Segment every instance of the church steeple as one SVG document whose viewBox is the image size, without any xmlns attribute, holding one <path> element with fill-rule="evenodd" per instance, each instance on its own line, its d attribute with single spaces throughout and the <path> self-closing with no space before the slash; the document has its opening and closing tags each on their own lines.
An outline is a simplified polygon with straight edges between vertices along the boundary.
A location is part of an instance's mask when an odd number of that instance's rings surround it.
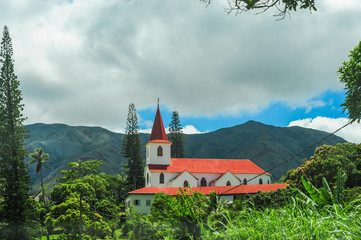
<svg viewBox="0 0 361 240">
<path fill-rule="evenodd" d="M 160 111 L 159 106 L 159 100 L 158 98 L 158 103 L 156 115 L 154 121 L 152 130 L 151 135 L 149 141 L 157 140 L 161 140 L 168 141 L 166 133 L 164 127 Z"/>
<path fill-rule="evenodd" d="M 149 141 L 146 145 L 146 164 L 170 165 L 170 159 L 171 145 L 172 143 L 168 140 L 163 123 L 159 107 L 159 99 L 158 103 L 156 115 L 154 121 L 152 130 Z"/>
</svg>

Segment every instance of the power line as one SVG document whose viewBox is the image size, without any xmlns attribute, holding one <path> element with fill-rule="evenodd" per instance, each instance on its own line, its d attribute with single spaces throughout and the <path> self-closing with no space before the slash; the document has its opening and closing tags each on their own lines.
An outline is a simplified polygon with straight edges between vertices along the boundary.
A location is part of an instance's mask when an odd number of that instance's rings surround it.
<svg viewBox="0 0 361 240">
<path fill-rule="evenodd" d="M 247 180 L 247 182 L 248 182 L 268 172 L 269 172 L 282 165 L 296 157 L 308 150 L 316 145 L 317 145 L 326 139 L 333 135 L 347 126 L 351 124 L 351 122 L 348 122 L 348 123 L 339 128 L 333 132 L 324 137 L 320 140 L 314 143 L 295 154 L 287 159 L 265 171 Z M 238 185 L 237 185 L 218 194 L 217 194 L 219 197 L 230 191 L 239 187 L 243 185 L 242 183 Z M 244 194 L 245 193 L 252 198 L 247 192 L 243 190 Z M 205 199 L 204 201 L 200 201 L 202 202 L 206 201 Z M 199 204 L 199 203 L 200 202 L 196 203 Z M 190 205 L 193 206 L 195 205 Z"/>
<path fill-rule="evenodd" d="M 347 126 L 351 124 L 351 122 L 348 122 L 348 123 L 339 128 L 333 132 L 329 134 L 320 140 L 316 142 L 304 149 L 287 159 L 265 171 L 264 172 L 257 175 L 248 180 L 247 181 L 247 182 L 253 180 L 262 175 L 273 170 L 278 167 L 293 159 L 301 154 L 322 142 L 326 139 L 333 135 Z M 223 195 L 228 192 L 244 184 L 239 184 L 219 194 L 219 196 Z"/>
</svg>

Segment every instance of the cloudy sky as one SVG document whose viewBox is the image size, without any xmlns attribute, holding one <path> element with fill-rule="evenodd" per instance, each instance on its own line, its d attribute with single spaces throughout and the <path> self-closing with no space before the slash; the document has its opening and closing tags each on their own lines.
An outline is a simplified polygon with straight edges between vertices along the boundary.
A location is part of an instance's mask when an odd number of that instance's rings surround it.
<svg viewBox="0 0 361 240">
<path fill-rule="evenodd" d="M 0 23 L 9 27 L 14 49 L 15 71 L 20 81 L 25 105 L 24 115 L 28 117 L 27 123 L 63 123 L 72 125 L 100 126 L 113 131 L 124 130 L 129 103 L 135 103 L 139 116 L 140 127 L 145 130 L 150 127 L 154 118 L 156 105 L 159 97 L 164 124 L 169 125 L 172 110 L 178 111 L 186 133 L 205 132 L 244 123 L 250 119 L 277 126 L 303 126 L 332 132 L 347 121 L 347 115 L 342 113 L 340 105 L 344 100 L 345 93 L 336 73 L 343 61 L 347 61 L 349 52 L 361 41 L 361 3 L 357 0 L 316 0 L 318 11 L 299 10 L 281 21 L 276 21 L 274 9 L 258 15 L 253 12 L 238 14 L 227 14 L 224 9 L 228 4 L 226 0 L 213 1 L 209 7 L 197 0 L 86 0 L 56 0 L 52 1 L 34 0 L 0 0 Z M 352 142 L 360 142 L 361 126 L 355 124 L 348 127 L 340 135 Z"/>
</svg>

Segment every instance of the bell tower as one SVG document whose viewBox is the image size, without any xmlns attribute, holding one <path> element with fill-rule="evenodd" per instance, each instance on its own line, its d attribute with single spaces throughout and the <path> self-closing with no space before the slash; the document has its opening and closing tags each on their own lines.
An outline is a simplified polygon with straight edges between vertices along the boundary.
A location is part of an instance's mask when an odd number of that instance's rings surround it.
<svg viewBox="0 0 361 240">
<path fill-rule="evenodd" d="M 155 117 L 151 134 L 149 141 L 146 145 L 146 164 L 166 165 L 170 165 L 171 143 L 167 138 L 162 119 L 161 114 L 159 108 L 159 98 L 158 103 L 156 115 Z"/>
</svg>

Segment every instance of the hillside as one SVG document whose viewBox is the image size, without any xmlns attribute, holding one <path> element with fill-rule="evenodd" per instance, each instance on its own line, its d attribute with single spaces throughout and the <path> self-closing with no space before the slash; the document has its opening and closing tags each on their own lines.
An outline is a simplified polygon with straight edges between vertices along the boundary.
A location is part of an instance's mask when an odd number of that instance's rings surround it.
<svg viewBox="0 0 361 240">
<path fill-rule="evenodd" d="M 279 163 L 324 137 L 329 133 L 298 127 L 276 127 L 252 121 L 243 124 L 203 134 L 185 135 L 185 157 L 192 158 L 225 158 L 250 159 L 260 167 L 266 170 Z M 122 170 L 122 166 L 126 164 L 126 160 L 121 155 L 123 134 L 115 133 L 99 127 L 77 127 L 60 124 L 38 124 L 27 125 L 31 137 L 27 141 L 30 154 L 36 147 L 42 147 L 50 156 L 51 161 L 43 164 L 43 175 L 47 184 L 54 185 L 56 177 L 60 176 L 60 171 L 68 169 L 67 163 L 80 160 L 91 160 L 96 159 L 103 160 L 104 165 L 101 170 L 109 174 L 119 174 Z M 295 168 L 301 164 L 303 158 L 307 158 L 313 155 L 314 147 L 298 158 L 293 159 L 280 167 L 270 172 L 273 180 L 277 180 L 291 168 Z M 30 175 L 32 180 L 33 194 L 39 189 L 39 175 L 34 172 L 35 165 L 30 167 Z M 331 136 L 322 143 L 333 145 L 340 142 L 346 142 L 341 137 Z M 141 134 L 142 145 L 146 144 L 149 138 L 149 134 Z"/>
</svg>

